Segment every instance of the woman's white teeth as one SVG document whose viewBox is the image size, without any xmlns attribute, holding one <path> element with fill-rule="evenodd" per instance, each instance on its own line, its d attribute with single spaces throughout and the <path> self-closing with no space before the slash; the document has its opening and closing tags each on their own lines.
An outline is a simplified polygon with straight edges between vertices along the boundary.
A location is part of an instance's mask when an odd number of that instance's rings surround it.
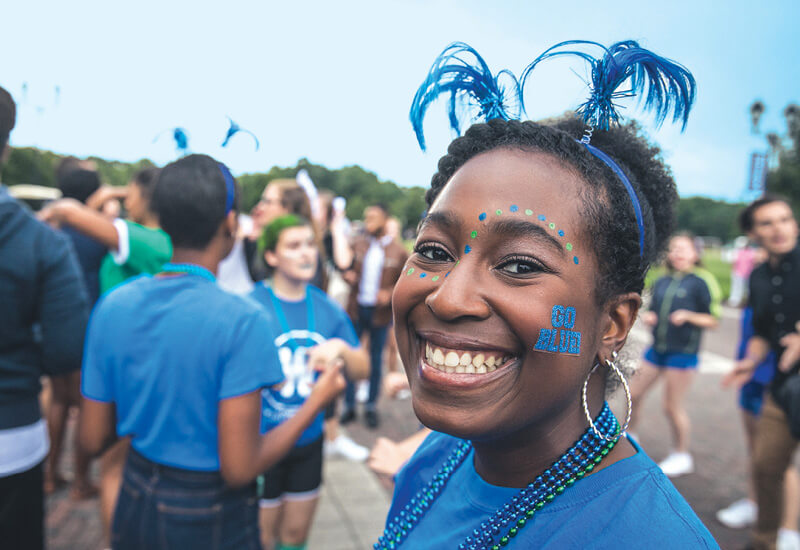
<svg viewBox="0 0 800 550">
<path fill-rule="evenodd" d="M 446 352 L 439 348 L 432 348 L 430 344 L 426 342 L 425 351 L 425 356 L 428 363 L 439 370 L 449 373 L 468 374 L 484 374 L 495 371 L 497 367 L 508 361 L 509 357 L 499 357 L 485 353 L 478 353 L 474 355 L 469 352 L 465 352 L 459 353 L 455 351 L 448 351 Z"/>
</svg>

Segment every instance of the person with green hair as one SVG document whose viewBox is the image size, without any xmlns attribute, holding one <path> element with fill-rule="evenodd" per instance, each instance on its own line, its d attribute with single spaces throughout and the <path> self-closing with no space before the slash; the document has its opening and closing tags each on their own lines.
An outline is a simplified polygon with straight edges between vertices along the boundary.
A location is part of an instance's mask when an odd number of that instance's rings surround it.
<svg viewBox="0 0 800 550">
<path fill-rule="evenodd" d="M 322 291 L 310 284 L 318 268 L 318 250 L 311 221 L 297 215 L 288 214 L 277 217 L 264 227 L 258 242 L 259 250 L 272 276 L 258 283 L 249 295 L 269 312 L 277 350 L 285 381 L 281 386 L 262 389 L 262 432 L 268 431 L 294 416 L 306 401 L 314 384 L 316 368 L 342 362 L 348 379 L 364 378 L 368 371 L 368 358 L 345 311 Z M 262 476 L 260 484 L 260 524 L 262 544 L 266 550 L 304 549 L 315 511 L 322 479 L 323 435 L 323 416 L 321 412 L 300 437 L 288 455 Z"/>
</svg>

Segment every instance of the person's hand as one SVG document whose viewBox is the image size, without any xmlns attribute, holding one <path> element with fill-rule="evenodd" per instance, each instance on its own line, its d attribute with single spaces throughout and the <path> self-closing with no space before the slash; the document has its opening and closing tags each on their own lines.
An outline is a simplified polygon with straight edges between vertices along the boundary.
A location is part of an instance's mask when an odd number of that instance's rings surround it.
<svg viewBox="0 0 800 550">
<path fill-rule="evenodd" d="M 794 365 L 800 360 L 800 332 L 793 332 L 780 339 L 779 343 L 785 348 L 777 367 L 783 372 L 789 372 Z"/>
<path fill-rule="evenodd" d="M 103 185 L 88 197 L 86 201 L 86 205 L 87 207 L 100 211 L 108 201 L 116 199 L 121 200 L 127 198 L 128 190 L 127 186 L 119 186 Z"/>
<path fill-rule="evenodd" d="M 56 228 L 60 227 L 65 219 L 70 209 L 79 208 L 83 206 L 79 201 L 71 198 L 63 198 L 49 204 L 37 213 L 37 218 L 42 221 Z"/>
<path fill-rule="evenodd" d="M 721 381 L 721 385 L 724 389 L 732 386 L 741 387 L 750 380 L 757 365 L 753 359 L 745 358 L 734 363 L 734 368 L 724 376 Z"/>
<path fill-rule="evenodd" d="M 383 306 L 391 304 L 392 293 L 392 289 L 380 289 L 377 294 L 376 299 L 376 306 Z"/>
<path fill-rule="evenodd" d="M 680 326 L 686 323 L 692 315 L 691 311 L 684 309 L 680 309 L 673 312 L 669 315 L 669 320 L 672 325 Z"/>
<path fill-rule="evenodd" d="M 367 464 L 375 473 L 391 476 L 396 474 L 409 457 L 406 452 L 402 449 L 398 443 L 384 437 L 379 437 L 373 447 L 367 462 Z"/>
<path fill-rule="evenodd" d="M 658 321 L 658 316 L 655 312 L 651 311 L 646 311 L 641 313 L 640 317 L 642 321 L 645 325 L 651 326 L 655 326 Z"/>
<path fill-rule="evenodd" d="M 311 368 L 316 371 L 322 371 L 328 366 L 333 364 L 338 361 L 342 361 L 342 355 L 344 348 L 347 344 L 342 340 L 337 338 L 333 338 L 322 343 L 312 348 L 308 352 L 308 363 Z"/>
<path fill-rule="evenodd" d="M 314 383 L 309 400 L 316 401 L 320 409 L 325 406 L 339 395 L 346 388 L 346 381 L 342 371 L 344 365 L 344 361 L 338 360 L 327 366 L 321 371 L 321 374 Z"/>
<path fill-rule="evenodd" d="M 343 273 L 343 278 L 349 285 L 354 286 L 358 282 L 358 278 L 357 273 L 353 270 L 348 270 Z"/>
</svg>

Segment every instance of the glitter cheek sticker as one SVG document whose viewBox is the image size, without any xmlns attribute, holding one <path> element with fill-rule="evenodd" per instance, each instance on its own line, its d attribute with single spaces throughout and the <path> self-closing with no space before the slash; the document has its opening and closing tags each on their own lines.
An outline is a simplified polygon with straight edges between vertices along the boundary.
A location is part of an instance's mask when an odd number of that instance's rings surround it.
<svg viewBox="0 0 800 550">
<path fill-rule="evenodd" d="M 552 328 L 541 328 L 534 350 L 552 353 L 558 353 L 568 355 L 580 355 L 581 332 L 573 330 L 576 319 L 576 311 L 574 307 L 567 307 L 560 305 L 556 305 L 552 307 L 551 316 L 551 322 Z"/>
</svg>

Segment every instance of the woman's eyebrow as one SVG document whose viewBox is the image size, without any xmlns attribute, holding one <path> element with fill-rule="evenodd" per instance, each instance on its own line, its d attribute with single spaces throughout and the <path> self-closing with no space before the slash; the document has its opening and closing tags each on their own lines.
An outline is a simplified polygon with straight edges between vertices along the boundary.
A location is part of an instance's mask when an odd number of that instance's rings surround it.
<svg viewBox="0 0 800 550">
<path fill-rule="evenodd" d="M 435 211 L 437 212 L 430 213 L 423 219 L 419 226 L 418 233 L 430 225 L 436 226 L 442 229 L 450 231 L 457 231 L 462 225 L 462 220 L 460 216 L 450 211 Z"/>
<path fill-rule="evenodd" d="M 497 220 L 488 224 L 488 229 L 494 232 L 498 232 L 508 237 L 527 238 L 533 238 L 542 242 L 563 256 L 565 251 L 561 243 L 544 228 L 537 224 L 521 219 L 506 218 Z"/>
</svg>

